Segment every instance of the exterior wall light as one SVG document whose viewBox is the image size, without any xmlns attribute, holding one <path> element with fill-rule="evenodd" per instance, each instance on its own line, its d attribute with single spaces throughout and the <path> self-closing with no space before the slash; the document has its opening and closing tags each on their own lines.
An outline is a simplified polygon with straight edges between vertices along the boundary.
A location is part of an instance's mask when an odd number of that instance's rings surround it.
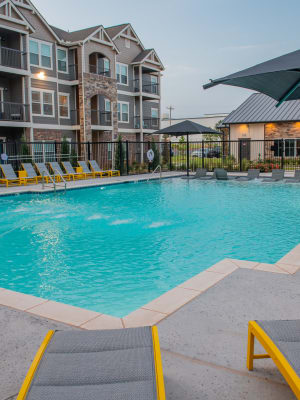
<svg viewBox="0 0 300 400">
<path fill-rule="evenodd" d="M 42 71 L 38 73 L 37 76 L 38 79 L 43 80 L 45 79 L 45 73 Z"/>
</svg>

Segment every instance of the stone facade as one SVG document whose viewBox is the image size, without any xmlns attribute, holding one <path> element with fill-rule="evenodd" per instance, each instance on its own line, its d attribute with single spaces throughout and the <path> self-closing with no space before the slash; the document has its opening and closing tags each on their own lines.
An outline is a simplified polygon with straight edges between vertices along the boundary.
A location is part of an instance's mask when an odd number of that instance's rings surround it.
<svg viewBox="0 0 300 400">
<path fill-rule="evenodd" d="M 80 140 L 82 142 L 92 141 L 91 106 L 91 98 L 96 95 L 102 95 L 110 100 L 112 108 L 112 114 L 113 134 L 117 134 L 118 130 L 117 98 L 117 89 L 116 80 L 105 76 L 88 73 L 83 73 L 79 80 L 79 98 Z"/>
<path fill-rule="evenodd" d="M 300 121 L 298 122 L 287 122 L 269 123 L 265 124 L 264 133 L 265 138 L 266 140 L 271 139 L 278 139 L 285 138 L 283 139 L 292 138 L 300 138 Z"/>
<path fill-rule="evenodd" d="M 70 135 L 69 132 L 65 132 L 60 130 L 44 129 L 33 129 L 33 137 L 34 141 L 58 141 L 58 142 L 62 141 L 63 137 L 65 136 L 68 138 L 70 138 L 75 141 L 76 139 L 75 134 L 72 132 Z"/>
</svg>

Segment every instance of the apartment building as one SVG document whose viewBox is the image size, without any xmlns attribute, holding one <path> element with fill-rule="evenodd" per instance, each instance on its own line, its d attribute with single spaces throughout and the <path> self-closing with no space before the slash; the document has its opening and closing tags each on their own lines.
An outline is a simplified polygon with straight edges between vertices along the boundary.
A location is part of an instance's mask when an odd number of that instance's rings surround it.
<svg viewBox="0 0 300 400">
<path fill-rule="evenodd" d="M 130 23 L 105 28 L 101 25 L 73 32 L 69 32 L 49 25 L 30 0 L 0 0 L 0 142 L 18 141 L 24 133 L 28 141 L 59 141 L 64 137 L 76 142 L 115 141 L 120 134 L 125 140 L 144 141 L 146 136 L 160 128 L 160 84 L 163 65 L 154 49 L 145 49 Z"/>
</svg>

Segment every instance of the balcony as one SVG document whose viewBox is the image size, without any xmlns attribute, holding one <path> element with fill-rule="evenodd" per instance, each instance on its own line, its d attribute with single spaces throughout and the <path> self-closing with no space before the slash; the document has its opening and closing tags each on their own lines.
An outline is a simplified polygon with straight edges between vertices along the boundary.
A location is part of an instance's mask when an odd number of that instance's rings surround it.
<svg viewBox="0 0 300 400">
<path fill-rule="evenodd" d="M 1 47 L 0 50 L 0 64 L 1 66 L 24 70 L 27 69 L 27 53 L 22 51 L 5 47 Z"/>
<path fill-rule="evenodd" d="M 72 80 L 77 80 L 78 78 L 78 66 L 76 64 L 73 64 L 69 65 L 69 79 Z"/>
<path fill-rule="evenodd" d="M 160 95 L 159 87 L 159 83 L 143 82 L 142 83 L 142 92 L 145 93 L 152 95 Z M 140 90 L 140 81 L 139 79 L 135 79 L 133 82 L 134 91 L 137 92 L 141 91 Z"/>
<path fill-rule="evenodd" d="M 109 112 L 103 112 L 99 110 L 91 110 L 91 123 L 92 125 L 105 126 L 112 126 L 112 113 L 108 111 Z"/>
<path fill-rule="evenodd" d="M 160 129 L 159 128 L 159 118 L 156 118 L 147 117 L 143 118 L 143 129 L 156 130 Z M 134 128 L 136 129 L 140 129 L 140 117 L 138 116 L 137 115 L 134 119 Z"/>
<path fill-rule="evenodd" d="M 28 122 L 30 121 L 29 114 L 29 105 L 25 104 L 6 102 L 0 102 L 0 122 L 2 121 L 23 122 Z"/>
<path fill-rule="evenodd" d="M 89 69 L 90 73 L 91 73 L 107 77 L 111 77 L 111 71 L 109 70 L 105 70 L 98 67 L 100 66 L 94 65 L 89 65 Z"/>
</svg>

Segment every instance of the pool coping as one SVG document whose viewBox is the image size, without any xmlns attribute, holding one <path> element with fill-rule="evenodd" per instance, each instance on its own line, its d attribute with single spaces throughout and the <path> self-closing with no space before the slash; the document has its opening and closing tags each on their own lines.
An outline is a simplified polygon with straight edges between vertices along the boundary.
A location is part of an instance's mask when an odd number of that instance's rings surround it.
<svg viewBox="0 0 300 400">
<path fill-rule="evenodd" d="M 58 322 L 64 323 L 71 326 L 87 330 L 93 330 L 116 329 L 155 325 L 175 312 L 239 269 L 250 269 L 254 271 L 261 271 L 286 275 L 294 275 L 300 268 L 300 244 L 299 244 L 274 264 L 262 263 L 244 260 L 232 259 L 226 258 L 203 271 L 129 314 L 123 318 L 119 318 L 85 309 L 50 300 L 44 299 L 3 288 L 0 288 L 0 305 Z"/>
<path fill-rule="evenodd" d="M 157 176 L 153 176 L 150 174 L 130 175 L 114 177 L 109 177 L 89 179 L 83 180 L 72 181 L 66 182 L 73 186 L 66 186 L 66 191 L 78 190 L 92 188 L 99 188 L 103 187 L 116 185 L 158 180 L 163 179 L 178 178 L 186 175 L 185 173 L 181 173 L 177 172 L 163 172 L 161 178 L 157 173 Z M 13 186 L 8 188 L 4 187 L 0 187 L 0 197 L 16 196 L 32 194 L 36 194 L 40 195 L 52 193 L 61 193 L 65 192 L 65 188 L 60 186 L 56 188 L 56 192 L 53 188 L 48 187 L 42 190 L 42 184 L 37 185 L 21 186 Z M 7 189 L 10 192 L 6 192 Z"/>
</svg>

